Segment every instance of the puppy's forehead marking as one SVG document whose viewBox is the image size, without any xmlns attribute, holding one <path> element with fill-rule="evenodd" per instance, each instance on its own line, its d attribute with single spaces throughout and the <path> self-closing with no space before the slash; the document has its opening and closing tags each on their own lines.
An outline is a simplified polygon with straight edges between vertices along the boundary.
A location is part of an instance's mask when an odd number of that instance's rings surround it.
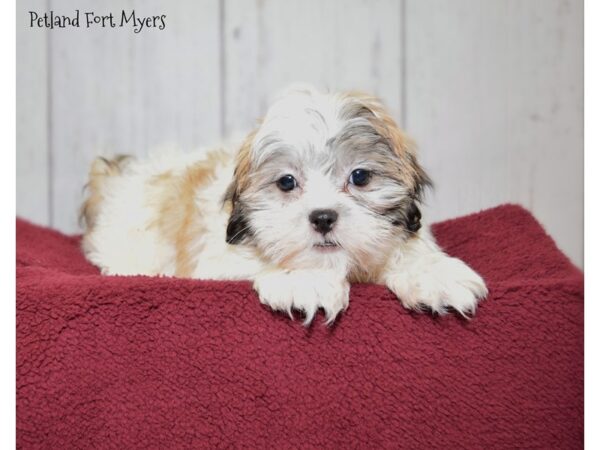
<svg viewBox="0 0 600 450">
<path fill-rule="evenodd" d="M 309 115 L 313 116 L 317 118 L 318 122 L 327 128 L 328 127 L 327 122 L 325 118 L 321 112 L 316 109 L 309 107 L 305 109 L 305 112 Z M 315 125 L 317 124 L 312 124 Z"/>
<path fill-rule="evenodd" d="M 278 165 L 300 168 L 304 167 L 319 168 L 323 174 L 347 170 L 348 166 L 356 163 L 376 165 L 389 164 L 389 156 L 395 156 L 386 138 L 381 135 L 373 124 L 376 114 L 362 102 L 351 96 L 318 93 L 302 91 L 282 98 L 269 109 L 262 125 L 255 137 L 252 151 L 254 163 L 258 166 L 268 162 L 272 169 Z"/>
<path fill-rule="evenodd" d="M 317 153 L 326 150 L 328 140 L 336 134 L 342 126 L 342 121 L 339 116 L 339 106 L 333 96 L 302 91 L 290 94 L 280 99 L 268 110 L 263 123 L 255 138 L 254 145 L 256 153 L 270 150 L 262 145 L 267 137 L 271 136 L 288 145 L 310 153 Z"/>
</svg>

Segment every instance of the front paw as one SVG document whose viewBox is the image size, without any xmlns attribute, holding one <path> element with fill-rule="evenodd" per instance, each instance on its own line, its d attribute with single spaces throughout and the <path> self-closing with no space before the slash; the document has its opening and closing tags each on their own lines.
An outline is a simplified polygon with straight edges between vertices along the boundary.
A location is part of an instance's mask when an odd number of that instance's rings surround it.
<svg viewBox="0 0 600 450">
<path fill-rule="evenodd" d="M 292 309 L 303 311 L 305 315 L 305 326 L 310 323 L 319 308 L 324 308 L 327 324 L 332 323 L 340 311 L 345 310 L 349 302 L 349 284 L 345 277 L 333 273 L 302 270 L 295 271 L 276 271 L 268 272 L 258 275 L 254 282 L 254 288 L 257 292 L 261 302 L 275 310 L 286 312 L 293 318 Z"/>
<path fill-rule="evenodd" d="M 443 254 L 439 254 L 417 264 L 402 271 L 395 271 L 389 274 L 386 280 L 386 285 L 397 295 L 406 309 L 421 310 L 425 307 L 437 313 L 443 314 L 451 307 L 464 316 L 475 312 L 478 301 L 486 297 L 488 292 L 487 288 L 483 279 L 461 260 Z"/>
</svg>

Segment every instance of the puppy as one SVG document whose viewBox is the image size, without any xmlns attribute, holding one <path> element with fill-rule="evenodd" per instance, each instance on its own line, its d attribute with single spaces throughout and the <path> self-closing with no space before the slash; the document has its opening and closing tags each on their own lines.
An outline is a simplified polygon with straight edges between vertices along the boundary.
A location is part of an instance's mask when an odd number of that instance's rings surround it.
<svg viewBox="0 0 600 450">
<path fill-rule="evenodd" d="M 99 158 L 92 164 L 88 185 L 88 196 L 81 209 L 85 227 L 82 245 L 87 258 L 107 275 L 161 275 L 205 279 L 251 279 L 262 303 L 292 316 L 292 310 L 303 311 L 307 325 L 321 307 L 329 324 L 348 306 L 350 282 L 370 282 L 386 285 L 406 308 L 444 313 L 450 307 L 464 315 L 474 312 L 478 301 L 488 294 L 483 279 L 460 260 L 441 252 L 420 214 L 420 203 L 424 189 L 431 183 L 417 160 L 414 148 L 378 99 L 357 92 L 326 94 L 308 88 L 289 91 L 272 105 L 261 123 L 233 153 L 227 147 L 197 154 L 162 155 L 141 162 L 123 156 L 110 160 Z"/>
</svg>

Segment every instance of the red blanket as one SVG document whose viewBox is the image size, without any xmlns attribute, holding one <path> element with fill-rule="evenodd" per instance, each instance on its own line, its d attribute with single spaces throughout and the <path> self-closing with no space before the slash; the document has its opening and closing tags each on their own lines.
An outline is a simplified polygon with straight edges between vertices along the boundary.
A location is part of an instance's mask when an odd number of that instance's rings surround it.
<svg viewBox="0 0 600 450">
<path fill-rule="evenodd" d="M 353 285 L 349 309 L 331 329 L 324 326 L 320 315 L 309 329 L 260 305 L 248 282 L 213 282 L 149 277 L 102 277 L 80 254 L 78 239 L 17 220 L 17 443 L 19 448 L 197 448 L 201 447 L 298 448 L 580 448 L 583 442 L 583 274 L 564 256 L 529 213 L 517 206 L 503 206 L 433 226 L 436 237 L 449 254 L 462 258 L 486 279 L 491 293 L 470 322 L 454 315 L 439 317 L 408 312 L 383 286 Z"/>
</svg>

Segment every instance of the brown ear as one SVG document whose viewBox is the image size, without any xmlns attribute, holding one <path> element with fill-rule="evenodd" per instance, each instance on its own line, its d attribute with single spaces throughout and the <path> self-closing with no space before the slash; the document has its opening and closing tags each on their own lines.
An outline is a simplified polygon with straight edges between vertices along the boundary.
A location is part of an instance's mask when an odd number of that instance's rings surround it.
<svg viewBox="0 0 600 450">
<path fill-rule="evenodd" d="M 421 201 L 424 192 L 426 188 L 433 188 L 433 183 L 429 176 L 418 162 L 415 154 L 411 152 L 408 155 L 412 169 L 411 171 L 414 181 L 413 190 L 412 195 L 415 200 Z"/>
<path fill-rule="evenodd" d="M 239 150 L 236 159 L 236 165 L 233 178 L 225 194 L 223 201 L 225 205 L 229 204 L 231 211 L 228 223 L 226 237 L 226 242 L 230 244 L 238 244 L 243 242 L 252 233 L 247 220 L 244 204 L 240 199 L 242 192 L 247 188 L 249 181 L 251 149 L 252 143 L 257 130 L 255 130 L 247 136 Z"/>
<path fill-rule="evenodd" d="M 432 186 L 431 180 L 417 160 L 416 146 L 413 140 L 406 135 L 384 109 L 379 103 L 379 108 L 375 107 L 375 118 L 373 121 L 378 123 L 380 128 L 379 132 L 387 139 L 394 152 L 403 162 L 402 167 L 403 177 L 411 189 L 411 195 L 415 200 L 420 200 L 425 189 Z"/>
<path fill-rule="evenodd" d="M 416 146 L 413 140 L 406 135 L 398 126 L 394 120 L 386 110 L 382 103 L 378 98 L 359 92 L 350 92 L 347 95 L 354 99 L 358 100 L 362 107 L 373 113 L 365 116 L 371 123 L 378 133 L 386 139 L 394 152 L 402 162 L 401 175 L 403 180 L 409 187 L 411 191 L 411 195 L 415 200 L 420 200 L 424 189 L 432 186 L 431 180 L 417 160 Z"/>
</svg>

